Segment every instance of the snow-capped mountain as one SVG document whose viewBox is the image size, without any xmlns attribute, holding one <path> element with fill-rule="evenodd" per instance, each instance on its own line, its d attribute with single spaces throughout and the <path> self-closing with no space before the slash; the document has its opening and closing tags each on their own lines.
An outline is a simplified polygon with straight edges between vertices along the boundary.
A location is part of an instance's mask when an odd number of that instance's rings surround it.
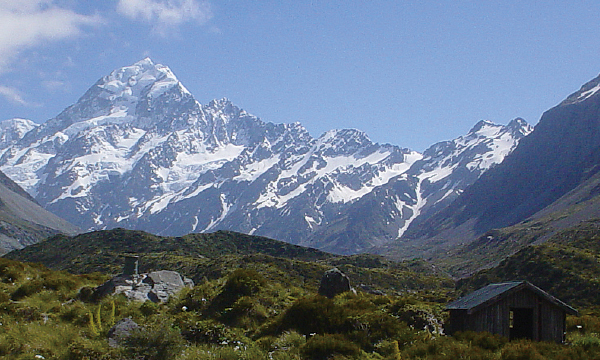
<svg viewBox="0 0 600 360">
<path fill-rule="evenodd" d="M 553 231 L 566 228 L 600 216 L 600 130 L 600 76 L 597 76 L 556 106 L 544 112 L 534 132 L 520 143 L 518 147 L 500 164 L 487 172 L 471 185 L 461 197 L 429 218 L 411 227 L 400 240 L 380 252 L 400 258 L 417 253 L 421 255 L 432 249 L 431 254 L 448 250 L 460 244 L 468 244 L 481 236 L 472 248 L 464 249 L 481 255 L 492 241 L 491 249 L 499 245 L 498 238 L 486 234 L 493 229 L 499 229 L 514 225 L 533 226 L 544 230 L 544 236 L 516 235 L 513 249 L 530 241 L 541 242 L 548 238 Z"/>
<path fill-rule="evenodd" d="M 24 137 L 24 135 L 33 129 L 38 125 L 31 120 L 16 118 L 0 122 L 0 148 L 5 148 L 14 144 Z"/>
<path fill-rule="evenodd" d="M 255 234 L 341 253 L 353 253 L 398 238 L 411 223 L 428 214 L 430 209 L 446 204 L 491 166 L 500 162 L 532 128 L 519 118 L 505 127 L 481 121 L 464 137 L 434 145 L 423 154 L 395 146 L 372 143 L 365 133 L 355 130 L 332 130 L 315 139 L 299 124 L 276 124 L 264 122 L 222 98 L 201 106 L 168 68 L 145 59 L 135 64 L 116 70 L 96 83 L 77 102 L 49 121 L 33 128 L 25 134 L 16 132 L 9 126 L 0 125 L 0 139 L 11 138 L 0 145 L 0 169 L 30 193 L 46 208 L 84 229 L 126 228 L 141 229 L 162 235 L 177 235 L 226 229 Z"/>
</svg>

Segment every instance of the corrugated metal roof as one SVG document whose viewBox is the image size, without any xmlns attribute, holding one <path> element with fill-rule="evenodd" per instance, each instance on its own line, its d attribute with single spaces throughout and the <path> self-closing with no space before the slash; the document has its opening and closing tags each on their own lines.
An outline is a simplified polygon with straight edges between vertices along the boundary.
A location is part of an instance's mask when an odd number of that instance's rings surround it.
<svg viewBox="0 0 600 360">
<path fill-rule="evenodd" d="M 513 281 L 509 282 L 493 284 L 488 285 L 453 302 L 447 305 L 446 309 L 462 309 L 469 310 L 490 300 L 502 294 L 507 291 L 516 287 L 524 283 L 524 281 Z"/>
<path fill-rule="evenodd" d="M 512 281 L 508 282 L 491 284 L 484 287 L 451 303 L 446 306 L 446 310 L 468 310 L 470 312 L 486 304 L 490 304 L 506 296 L 514 291 L 518 291 L 523 288 L 526 288 L 543 297 L 548 301 L 563 309 L 570 314 L 576 315 L 579 313 L 573 308 L 530 283 L 526 281 Z"/>
</svg>

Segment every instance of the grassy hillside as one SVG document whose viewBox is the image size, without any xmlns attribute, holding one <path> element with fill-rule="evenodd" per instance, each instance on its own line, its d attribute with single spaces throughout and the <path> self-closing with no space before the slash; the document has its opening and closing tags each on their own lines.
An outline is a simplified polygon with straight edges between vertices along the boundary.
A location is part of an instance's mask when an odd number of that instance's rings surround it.
<svg viewBox="0 0 600 360">
<path fill-rule="evenodd" d="M 528 280 L 559 298 L 577 306 L 600 305 L 600 220 L 591 220 L 554 234 L 544 244 L 529 246 L 502 261 L 496 267 L 478 272 L 474 276 L 458 281 L 458 288 L 463 292 L 478 288 L 492 282 L 512 280 Z"/>
<path fill-rule="evenodd" d="M 80 289 L 101 284 L 108 277 L 102 274 L 76 275 L 47 269 L 42 265 L 24 263 L 0 258 L 0 357 L 4 359 L 173 359 L 177 360 L 200 359 L 296 360 L 343 359 L 368 360 L 428 359 L 433 360 L 477 359 L 495 360 L 518 359 L 561 359 L 580 360 L 600 357 L 600 340 L 592 333 L 600 331 L 598 317 L 588 318 L 583 331 L 574 332 L 578 319 L 568 318 L 570 345 L 566 346 L 523 341 L 508 343 L 506 339 L 486 334 L 465 333 L 450 338 L 437 333 L 445 315 L 442 310 L 447 300 L 446 291 L 433 290 L 389 295 L 374 295 L 363 292 L 342 294 L 332 299 L 317 296 L 312 288 L 298 282 L 291 284 L 284 278 L 267 276 L 271 273 L 256 263 L 250 268 L 250 262 L 217 278 L 203 280 L 192 289 L 184 290 L 164 304 L 143 303 L 128 301 L 123 296 L 108 297 L 96 303 L 84 301 L 78 294 Z M 131 318 L 141 327 L 117 347 L 109 347 L 107 337 L 110 327 L 123 318 Z M 370 257 L 338 258 L 338 265 L 351 265 L 363 269 L 379 269 L 386 263 Z M 408 264 L 419 269 L 422 264 Z"/>
<path fill-rule="evenodd" d="M 53 237 L 43 242 L 7 254 L 6 258 L 43 264 L 53 269 L 79 274 L 97 272 L 108 274 L 117 274 L 121 272 L 123 264 L 122 254 L 136 254 L 141 256 L 140 267 L 141 272 L 162 269 L 171 269 L 179 271 L 197 282 L 205 279 L 216 279 L 239 267 L 256 269 L 268 278 L 275 279 L 286 284 L 302 284 L 315 290 L 324 271 L 336 266 L 346 273 L 357 286 L 362 284 L 371 289 L 392 292 L 427 289 L 437 289 L 452 290 L 453 284 L 450 278 L 421 260 L 398 263 L 374 255 L 336 256 L 318 250 L 306 248 L 266 238 L 225 231 L 208 234 L 192 234 L 182 237 L 160 237 L 145 232 L 120 229 L 109 230 L 93 232 L 72 237 L 62 235 Z"/>
</svg>

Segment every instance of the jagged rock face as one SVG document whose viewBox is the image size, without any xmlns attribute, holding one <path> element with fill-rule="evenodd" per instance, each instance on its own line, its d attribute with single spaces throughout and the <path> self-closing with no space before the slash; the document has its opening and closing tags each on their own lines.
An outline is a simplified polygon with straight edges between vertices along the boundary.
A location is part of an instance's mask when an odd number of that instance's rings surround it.
<svg viewBox="0 0 600 360">
<path fill-rule="evenodd" d="M 444 206 L 486 170 L 500 161 L 531 128 L 518 119 L 503 127 L 482 121 L 465 137 L 435 145 L 423 154 L 395 146 L 372 143 L 364 133 L 356 130 L 332 130 L 315 139 L 299 124 L 269 124 L 240 109 L 227 100 L 215 100 L 206 105 L 199 104 L 168 68 L 145 59 L 133 65 L 119 69 L 101 79 L 74 104 L 54 118 L 24 134 L 15 135 L 0 148 L 0 168 L 35 197 L 40 204 L 84 229 L 104 229 L 118 227 L 143 230 L 162 235 L 180 235 L 192 232 L 231 230 L 259 235 L 340 253 L 355 253 L 395 239 L 430 208 Z"/>
</svg>

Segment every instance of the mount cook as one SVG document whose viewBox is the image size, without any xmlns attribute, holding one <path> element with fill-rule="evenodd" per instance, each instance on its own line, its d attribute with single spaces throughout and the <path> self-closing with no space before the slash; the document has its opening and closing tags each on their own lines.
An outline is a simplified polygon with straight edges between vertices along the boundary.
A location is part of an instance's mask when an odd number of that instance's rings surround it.
<svg viewBox="0 0 600 360">
<path fill-rule="evenodd" d="M 29 193 L 45 208 L 83 229 L 106 229 L 118 227 L 145 230 L 156 234 L 177 236 L 193 232 L 230 230 L 259 235 L 341 254 L 351 254 L 391 242 L 401 236 L 411 224 L 422 222 L 446 206 L 486 171 L 502 161 L 532 129 L 523 119 L 516 119 L 504 126 L 480 120 L 467 135 L 431 146 L 423 154 L 393 145 L 373 143 L 362 131 L 349 129 L 329 131 L 315 139 L 299 123 L 279 124 L 265 122 L 223 99 L 201 105 L 166 66 L 155 64 L 147 58 L 132 65 L 118 69 L 99 80 L 73 105 L 41 125 L 20 118 L 0 122 L 0 169 Z"/>
</svg>

